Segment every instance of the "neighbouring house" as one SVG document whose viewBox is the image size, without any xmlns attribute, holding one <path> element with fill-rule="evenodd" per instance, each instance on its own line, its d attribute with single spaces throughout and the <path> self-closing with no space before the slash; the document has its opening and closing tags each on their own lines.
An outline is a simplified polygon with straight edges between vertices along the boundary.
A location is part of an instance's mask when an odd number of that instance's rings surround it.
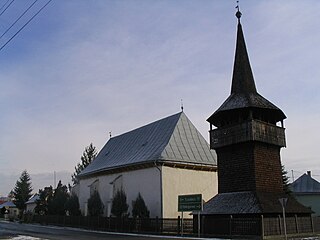
<svg viewBox="0 0 320 240">
<path fill-rule="evenodd" d="M 0 209 L 6 208 L 4 209 L 6 209 L 5 218 L 8 219 L 13 219 L 17 218 L 19 214 L 19 210 L 16 206 L 12 201 L 9 201 L 5 202 L 1 204 L 0 205 Z"/>
<path fill-rule="evenodd" d="M 130 214 L 133 202 L 140 192 L 150 212 L 150 217 L 170 218 L 179 216 L 178 207 L 178 195 L 193 194 L 201 193 L 205 202 L 217 194 L 217 165 L 215 152 L 209 149 L 209 145 L 183 111 L 173 115 L 154 122 L 118 136 L 113 137 L 106 143 L 93 162 L 79 174 L 79 185 L 75 188 L 79 198 L 80 208 L 83 214 L 87 216 L 87 202 L 93 192 L 98 191 L 104 206 L 104 216 L 111 216 L 112 200 L 116 192 L 122 188 L 126 194 Z"/>
<path fill-rule="evenodd" d="M 8 201 L 10 201 L 10 198 L 8 197 L 0 197 L 0 205 Z"/>
<path fill-rule="evenodd" d="M 33 213 L 35 212 L 35 208 L 37 204 L 37 200 L 41 199 L 40 198 L 38 194 L 34 194 L 26 203 L 26 212 Z"/>
<path fill-rule="evenodd" d="M 311 171 L 306 171 L 308 172 L 304 174 L 294 181 L 290 186 L 291 190 L 298 201 L 304 205 L 311 208 L 314 213 L 313 214 L 313 215 L 320 216 L 320 183 L 311 176 Z"/>
</svg>

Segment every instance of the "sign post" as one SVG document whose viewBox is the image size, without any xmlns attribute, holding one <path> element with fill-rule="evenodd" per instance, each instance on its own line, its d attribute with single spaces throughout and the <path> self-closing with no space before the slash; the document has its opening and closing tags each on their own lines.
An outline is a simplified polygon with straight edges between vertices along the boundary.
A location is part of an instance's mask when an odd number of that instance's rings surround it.
<svg viewBox="0 0 320 240">
<path fill-rule="evenodd" d="M 191 195 L 179 195 L 178 198 L 178 211 L 181 212 L 182 212 L 182 217 L 181 226 L 182 224 L 181 231 L 182 229 L 181 234 L 183 237 L 183 212 L 198 211 L 198 235 L 200 238 L 200 210 L 201 212 L 203 208 L 202 199 L 202 194 L 193 194 Z"/>
</svg>

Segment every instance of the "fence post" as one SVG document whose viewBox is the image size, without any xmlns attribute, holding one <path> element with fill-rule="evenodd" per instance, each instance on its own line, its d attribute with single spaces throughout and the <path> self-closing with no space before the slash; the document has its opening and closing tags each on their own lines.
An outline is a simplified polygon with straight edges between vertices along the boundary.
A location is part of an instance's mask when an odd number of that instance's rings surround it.
<svg viewBox="0 0 320 240">
<path fill-rule="evenodd" d="M 279 224 L 280 236 L 282 233 L 282 224 L 280 215 L 278 215 Z"/>
<path fill-rule="evenodd" d="M 299 233 L 299 227 L 297 214 L 295 214 L 295 218 L 296 228 L 296 232 Z"/>
<path fill-rule="evenodd" d="M 265 216 L 261 215 L 261 231 L 262 239 L 264 239 L 264 217 Z"/>
<path fill-rule="evenodd" d="M 314 226 L 313 219 L 312 215 L 310 215 L 311 222 L 312 232 L 312 233 L 316 232 L 314 230 Z"/>
<path fill-rule="evenodd" d="M 203 235 L 205 232 L 205 224 L 204 226 L 205 220 L 205 215 L 202 215 L 201 218 L 201 231 Z"/>
<path fill-rule="evenodd" d="M 177 235 L 180 235 L 181 231 L 181 224 L 180 226 L 181 222 L 181 219 L 179 215 L 178 218 L 177 222 L 178 226 L 177 224 L 178 229 L 177 227 L 178 232 Z"/>
<path fill-rule="evenodd" d="M 157 215 L 156 217 L 156 232 L 158 232 L 159 228 L 159 219 Z"/>
<path fill-rule="evenodd" d="M 198 213 L 198 225 L 197 223 L 198 227 L 197 226 L 198 230 L 198 236 L 200 239 L 201 231 L 201 224 L 200 226 L 201 222 L 200 215 L 200 210 Z"/>
<path fill-rule="evenodd" d="M 229 234 L 231 237 L 232 233 L 232 219 L 233 219 L 232 215 L 230 215 L 229 224 Z"/>
</svg>

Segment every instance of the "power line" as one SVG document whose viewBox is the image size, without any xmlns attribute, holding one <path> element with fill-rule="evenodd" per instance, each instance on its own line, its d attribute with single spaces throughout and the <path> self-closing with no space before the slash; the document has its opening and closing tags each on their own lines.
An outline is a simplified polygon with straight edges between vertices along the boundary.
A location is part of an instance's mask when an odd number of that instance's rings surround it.
<svg viewBox="0 0 320 240">
<path fill-rule="evenodd" d="M 0 36 L 0 40 L 15 24 L 31 9 L 31 8 L 38 0 L 35 0 L 20 16 L 15 20 L 13 24 L 11 24 L 11 26 Z"/>
<path fill-rule="evenodd" d="M 6 11 L 15 0 L 12 0 L 8 5 L 0 14 L 0 16 Z M 6 1 L 5 5 L 7 3 Z M 3 8 L 5 6 L 4 4 Z"/>
<path fill-rule="evenodd" d="M 0 8 L 0 11 L 3 9 L 10 0 L 7 0 L 4 5 Z"/>
<path fill-rule="evenodd" d="M 37 11 L 25 24 L 12 36 L 6 43 L 1 46 L 0 51 L 14 38 L 30 23 L 49 3 L 53 0 L 49 0 L 46 4 Z"/>
</svg>

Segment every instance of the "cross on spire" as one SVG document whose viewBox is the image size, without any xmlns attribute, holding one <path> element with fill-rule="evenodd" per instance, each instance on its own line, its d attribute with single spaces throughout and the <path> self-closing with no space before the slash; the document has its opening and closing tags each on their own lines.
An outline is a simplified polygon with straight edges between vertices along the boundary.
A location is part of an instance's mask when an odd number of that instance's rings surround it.
<svg viewBox="0 0 320 240">
<path fill-rule="evenodd" d="M 239 1 L 237 1 L 237 6 L 236 7 L 237 11 L 236 14 L 235 14 L 238 19 L 238 23 L 240 23 L 240 19 L 242 15 L 241 11 L 240 13 Z"/>
</svg>

